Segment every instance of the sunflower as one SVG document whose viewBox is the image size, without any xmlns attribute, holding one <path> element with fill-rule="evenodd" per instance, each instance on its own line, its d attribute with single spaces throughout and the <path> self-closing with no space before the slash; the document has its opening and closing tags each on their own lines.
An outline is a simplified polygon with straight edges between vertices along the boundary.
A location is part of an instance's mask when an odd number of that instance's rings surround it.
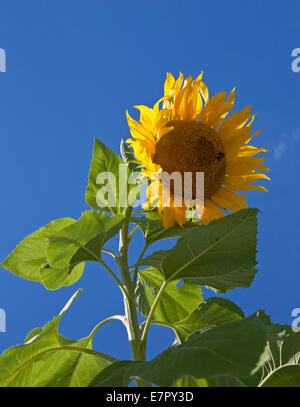
<svg viewBox="0 0 300 407">
<path fill-rule="evenodd" d="M 255 114 L 250 113 L 251 105 L 228 116 L 234 106 L 235 90 L 234 88 L 226 99 L 226 92 L 221 92 L 209 98 L 208 88 L 202 80 L 202 73 L 194 80 L 190 75 L 185 81 L 182 73 L 176 81 L 172 74 L 168 73 L 164 86 L 164 96 L 154 105 L 152 109 L 146 106 L 134 106 L 140 111 L 140 118 L 138 122 L 131 118 L 127 112 L 127 118 L 132 138 L 126 141 L 133 149 L 135 157 L 140 163 L 143 168 L 143 172 L 148 178 L 153 180 L 148 189 L 148 206 L 153 198 L 149 190 L 155 183 L 159 184 L 157 189 L 158 211 L 166 228 L 171 227 L 176 223 L 182 226 L 186 221 L 187 206 L 184 202 L 180 207 L 174 205 L 175 196 L 171 194 L 171 203 L 166 207 L 162 201 L 162 189 L 161 180 L 152 175 L 165 171 L 171 174 L 176 171 L 182 175 L 186 172 L 190 172 L 194 175 L 198 172 L 204 172 L 204 208 L 200 217 L 201 223 L 206 224 L 212 220 L 225 216 L 228 211 L 235 212 L 247 206 L 246 195 L 240 195 L 235 192 L 255 190 L 267 191 L 263 186 L 251 185 L 256 181 L 262 179 L 269 179 L 265 174 L 256 170 L 267 172 L 268 168 L 262 165 L 266 158 L 254 157 L 259 153 L 269 151 L 263 148 L 257 148 L 248 144 L 251 139 L 261 132 L 250 135 Z M 193 195 L 195 187 L 195 181 L 193 176 Z"/>
</svg>

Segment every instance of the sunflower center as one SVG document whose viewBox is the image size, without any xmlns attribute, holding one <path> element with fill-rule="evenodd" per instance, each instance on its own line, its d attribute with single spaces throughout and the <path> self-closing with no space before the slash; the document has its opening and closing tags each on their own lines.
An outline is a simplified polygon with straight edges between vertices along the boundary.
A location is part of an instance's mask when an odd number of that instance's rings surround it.
<svg viewBox="0 0 300 407">
<path fill-rule="evenodd" d="M 170 174 L 177 171 L 181 173 L 183 179 L 185 171 L 193 173 L 192 180 L 192 184 L 193 200 L 196 196 L 196 172 L 204 172 L 204 188 L 205 198 L 209 198 L 213 194 L 219 189 L 224 180 L 226 165 L 224 149 L 223 143 L 215 130 L 203 123 L 191 120 L 179 120 L 172 121 L 168 124 L 174 128 L 158 141 L 153 159 L 154 163 L 159 164 L 163 170 Z"/>
</svg>

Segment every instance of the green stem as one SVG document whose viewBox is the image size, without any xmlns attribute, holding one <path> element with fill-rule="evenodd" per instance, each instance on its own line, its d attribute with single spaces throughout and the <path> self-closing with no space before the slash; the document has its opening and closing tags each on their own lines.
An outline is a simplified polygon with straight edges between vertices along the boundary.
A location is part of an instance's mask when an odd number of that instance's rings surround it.
<svg viewBox="0 0 300 407">
<path fill-rule="evenodd" d="M 142 214 L 146 214 L 148 211 L 148 209 L 143 209 L 145 210 L 140 210 L 133 213 L 133 215 Z"/>
<path fill-rule="evenodd" d="M 146 243 L 143 249 L 140 254 L 135 267 L 134 274 L 133 282 L 133 286 L 136 287 L 137 278 L 139 269 L 140 263 L 142 260 L 145 253 L 149 246 L 149 243 Z"/>
<path fill-rule="evenodd" d="M 128 264 L 128 240 L 129 218 L 132 208 L 128 207 L 125 213 L 125 220 L 122 228 L 120 232 L 119 249 L 119 264 L 122 284 L 126 291 L 128 295 L 124 297 L 124 301 L 125 311 L 127 330 L 133 358 L 133 360 L 141 360 L 139 350 L 139 346 L 140 334 L 134 300 L 134 293 L 132 283 L 130 276 Z"/>
<path fill-rule="evenodd" d="M 139 327 L 136 308 L 135 304 L 134 289 L 129 271 L 128 260 L 128 240 L 129 220 L 132 209 L 132 207 L 128 207 L 125 212 L 125 219 L 120 233 L 119 248 L 119 265 L 122 284 L 128 295 L 124 295 L 124 303 L 126 320 L 125 320 L 133 361 L 145 360 L 145 352 L 142 351 L 141 344 L 141 333 Z M 137 386 L 150 386 L 150 384 L 140 380 L 136 380 Z"/>
<path fill-rule="evenodd" d="M 138 226 L 136 226 L 131 232 L 129 235 L 128 239 L 129 243 L 132 239 L 132 238 L 136 231 L 137 231 L 141 228 Z"/>
<path fill-rule="evenodd" d="M 123 322 L 124 324 L 124 319 L 125 317 L 121 315 L 116 315 L 109 317 L 105 319 L 95 326 L 95 327 L 90 334 L 89 337 L 92 338 L 97 331 L 104 325 L 109 322 L 113 320 L 119 320 Z"/>
<path fill-rule="evenodd" d="M 79 244 L 79 248 L 80 247 L 86 251 L 93 257 L 94 257 L 96 261 L 100 263 L 109 273 L 117 283 L 124 295 L 127 295 L 127 293 L 122 284 L 118 278 L 106 263 L 102 260 L 101 255 L 100 257 L 98 256 L 92 251 L 86 247 Z M 117 256 L 115 258 L 117 261 Z M 117 263 L 118 265 L 118 262 Z"/>
<path fill-rule="evenodd" d="M 99 263 L 105 268 L 114 279 L 116 281 L 124 296 L 129 298 L 128 293 L 126 289 L 126 287 L 124 287 L 122 283 L 118 278 L 113 272 L 107 264 L 101 259 L 98 259 Z"/>
<path fill-rule="evenodd" d="M 112 251 L 107 249 L 102 248 L 101 250 L 103 250 L 101 251 L 112 256 L 116 262 L 117 263 L 118 263 L 118 259 L 116 254 Z"/>
<path fill-rule="evenodd" d="M 169 281 L 164 281 L 160 288 L 160 289 L 153 303 L 147 318 L 143 332 L 141 340 L 142 349 L 145 350 L 146 348 L 147 339 L 149 328 L 151 323 L 152 317 L 157 306 L 167 286 L 168 282 Z"/>
</svg>

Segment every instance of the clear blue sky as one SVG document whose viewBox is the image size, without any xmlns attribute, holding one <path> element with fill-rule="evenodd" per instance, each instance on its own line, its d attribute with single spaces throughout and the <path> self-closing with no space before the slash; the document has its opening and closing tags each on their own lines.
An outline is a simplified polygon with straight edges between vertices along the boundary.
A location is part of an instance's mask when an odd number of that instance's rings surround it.
<svg viewBox="0 0 300 407">
<path fill-rule="evenodd" d="M 24 1 L 6 0 L 0 4 L 0 47 L 7 51 L 7 72 L 0 73 L 1 185 L 0 218 L 1 231 L 0 260 L 4 259 L 22 238 L 54 219 L 69 216 L 77 219 L 87 207 L 84 196 L 95 135 L 118 153 L 120 138 L 129 136 L 125 110 L 136 104 L 152 105 L 161 95 L 166 72 L 196 75 L 202 70 L 211 94 L 237 87 L 237 110 L 251 104 L 256 113 L 255 128 L 264 130 L 255 141 L 257 146 L 269 148 L 268 161 L 272 181 L 264 184 L 269 188 L 269 193 L 249 192 L 248 205 L 262 210 L 259 218 L 258 271 L 251 288 L 232 291 L 226 297 L 235 301 L 248 315 L 262 307 L 276 322 L 291 323 L 291 310 L 300 306 L 299 174 L 300 164 L 300 75 L 291 71 L 291 50 L 300 46 L 300 4 L 296 1 L 239 1 L 143 0 L 136 1 L 72 0 L 28 0 Z M 94 263 L 86 267 L 84 275 L 76 285 L 51 292 L 39 284 L 23 280 L 5 270 L 0 269 L 0 308 L 5 309 L 7 317 L 7 333 L 0 333 L 0 351 L 22 342 L 32 328 L 42 326 L 56 315 L 77 288 L 83 288 L 83 293 L 73 305 L 61 324 L 62 333 L 74 340 L 86 336 L 99 321 L 112 314 L 122 313 L 123 305 L 119 290 L 109 276 Z M 124 326 L 116 321 L 103 327 L 95 337 L 95 347 L 118 358 L 130 358 Z M 154 327 L 149 335 L 153 343 L 150 358 L 173 340 L 172 334 L 163 328 Z M 141 250 L 141 238 L 135 242 L 131 258 Z"/>
</svg>

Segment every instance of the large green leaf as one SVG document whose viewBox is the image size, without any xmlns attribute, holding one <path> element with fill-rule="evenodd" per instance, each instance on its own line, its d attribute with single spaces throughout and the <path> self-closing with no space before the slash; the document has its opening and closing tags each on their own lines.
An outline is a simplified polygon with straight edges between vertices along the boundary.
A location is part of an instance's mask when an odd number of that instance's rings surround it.
<svg viewBox="0 0 300 407">
<path fill-rule="evenodd" d="M 184 320 L 174 324 L 173 327 L 180 341 L 182 342 L 191 334 L 197 330 L 207 327 L 220 325 L 244 318 L 244 313 L 238 306 L 229 300 L 217 297 L 211 297 L 204 302 L 196 309 Z M 187 377 L 177 380 L 174 386 L 179 387 L 246 387 L 244 383 L 239 378 L 230 376 L 220 376 L 208 379 L 196 379 L 192 377 Z"/>
<path fill-rule="evenodd" d="M 153 315 L 153 319 L 169 323 L 173 323 L 181 320 L 187 317 L 202 301 L 202 293 L 200 285 L 185 281 L 182 286 L 178 286 L 179 280 L 170 283 L 164 292 L 157 306 Z M 163 282 L 163 278 L 159 271 L 153 268 L 149 268 L 139 272 L 140 277 L 138 281 L 136 292 L 136 301 L 138 309 L 143 316 L 147 316 L 154 301 L 155 297 Z"/>
<path fill-rule="evenodd" d="M 244 318 L 244 313 L 236 304 L 226 299 L 214 297 L 208 299 L 197 307 L 187 318 L 174 324 L 173 325 L 179 339 L 182 342 L 191 334 L 197 330 L 208 327 L 226 324 Z"/>
<path fill-rule="evenodd" d="M 49 237 L 58 232 L 64 228 L 73 224 L 76 222 L 74 219 L 68 218 L 55 220 L 26 237 L 7 258 L 1 265 L 3 267 L 21 277 L 32 281 L 41 282 L 41 277 L 40 272 L 43 267 L 47 267 L 48 262 L 45 250 Z M 76 267 L 73 271 L 72 276 L 66 276 L 62 285 L 68 285 L 73 284 L 74 277 L 80 278 L 84 266 L 83 264 Z"/>
<path fill-rule="evenodd" d="M 115 363 L 105 369 L 93 379 L 90 386 L 94 387 L 111 386 L 126 386 L 137 377 L 160 386 L 170 386 L 182 377 L 190 376 L 198 379 L 202 378 L 207 379 L 222 376 L 231 376 L 240 377 L 249 375 L 257 371 L 265 360 L 265 351 L 266 343 L 265 332 L 259 317 L 253 316 L 248 318 L 215 327 L 205 328 L 196 332 L 188 337 L 186 341 L 181 344 L 175 344 L 149 362 L 133 362 L 125 361 Z"/>
<path fill-rule="evenodd" d="M 127 195 L 125 192 L 125 199 L 126 201 L 124 206 L 120 207 L 120 193 L 122 194 L 124 188 L 127 188 L 127 182 L 129 174 L 128 166 L 124 164 L 120 157 L 98 139 L 95 137 L 95 141 L 92 160 L 89 175 L 88 184 L 86 192 L 86 202 L 95 209 L 115 213 L 123 212 L 127 205 Z M 112 200 L 112 202 L 105 203 L 101 197 L 99 190 L 105 186 L 106 189 L 107 187 L 108 195 Z M 101 174 L 105 174 L 104 173 L 111 174 L 112 179 L 107 180 L 101 179 Z M 122 173 L 125 179 L 120 179 L 119 174 L 119 169 L 121 164 L 123 165 L 120 167 L 127 170 Z M 120 189 L 120 185 L 122 189 L 122 193 Z M 124 199 L 123 195 L 121 200 Z"/>
<path fill-rule="evenodd" d="M 176 381 L 173 385 L 173 386 L 178 387 L 246 387 L 244 383 L 241 382 L 238 378 L 234 377 L 226 376 L 222 376 L 211 379 L 196 379 L 192 377 L 187 376 Z"/>
<path fill-rule="evenodd" d="M 219 376 L 221 377 L 216 377 L 208 380 L 208 387 L 247 387 L 239 378 L 231 376 Z"/>
<path fill-rule="evenodd" d="M 46 248 L 46 252 L 49 265 L 41 270 L 41 277 L 44 284 L 48 289 L 56 289 L 65 284 L 65 280 L 69 278 L 73 273 L 74 268 L 84 261 L 99 261 L 101 257 L 101 250 L 105 242 L 117 233 L 121 227 L 124 217 L 120 214 L 111 217 L 103 213 L 97 213 L 93 211 L 88 211 L 83 213 L 81 218 L 76 222 L 66 227 L 55 234 L 49 237 L 49 242 Z"/>
<path fill-rule="evenodd" d="M 79 295 L 80 291 L 77 291 L 64 308 L 60 314 L 42 328 L 36 328 L 27 336 L 25 344 L 16 346 L 5 351 L 0 358 L 0 387 L 53 387 L 86 386 L 96 374 L 109 365 L 110 363 L 96 355 L 92 354 L 82 353 L 92 349 L 92 335 L 79 341 L 72 341 L 59 334 L 58 331 L 60 321 L 76 297 Z"/>
<path fill-rule="evenodd" d="M 186 376 L 179 379 L 174 383 L 173 382 L 172 387 L 209 387 L 209 383 L 207 379 L 195 379 L 194 377 Z"/>
<path fill-rule="evenodd" d="M 300 365 L 288 365 L 280 368 L 274 371 L 271 375 L 267 376 L 263 383 L 261 387 L 300 387 Z"/>
<path fill-rule="evenodd" d="M 158 251 L 147 257 L 140 263 L 143 265 L 152 266 L 160 270 L 165 280 L 169 281 L 181 279 L 195 279 L 199 284 L 219 292 L 226 292 L 237 287 L 248 287 L 252 282 L 256 272 L 256 259 L 257 209 L 244 209 L 238 212 L 212 222 L 206 226 L 196 226 L 178 240 L 177 244 L 170 250 Z"/>
<path fill-rule="evenodd" d="M 286 325 L 275 324 L 271 322 L 270 318 L 262 311 L 258 311 L 257 314 L 263 322 L 266 334 L 268 346 L 269 360 L 263 366 L 260 372 L 258 372 L 258 380 L 257 382 L 259 386 L 276 386 L 281 381 L 280 387 L 284 387 L 295 386 L 300 387 L 300 363 L 300 332 L 293 332 L 292 328 Z"/>
</svg>

